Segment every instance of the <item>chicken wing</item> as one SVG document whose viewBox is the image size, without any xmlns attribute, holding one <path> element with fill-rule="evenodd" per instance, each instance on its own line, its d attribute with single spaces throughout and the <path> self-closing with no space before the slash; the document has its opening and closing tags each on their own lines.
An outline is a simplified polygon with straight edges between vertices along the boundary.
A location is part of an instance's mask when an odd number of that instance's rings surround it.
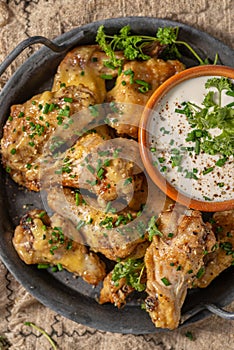
<svg viewBox="0 0 234 350">
<path fill-rule="evenodd" d="M 80 232 L 85 242 L 93 251 L 102 253 L 111 260 L 118 260 L 118 258 L 124 258 L 132 253 L 139 243 L 145 242 L 145 231 L 139 226 L 140 218 L 137 218 L 137 212 L 132 210 L 127 207 L 121 210 L 117 213 L 115 209 L 108 203 L 104 211 L 99 209 L 99 207 L 94 199 L 85 197 L 85 200 L 80 193 L 65 188 L 63 189 L 52 189 L 48 194 L 48 204 L 50 208 L 65 218 L 70 220 Z M 138 222 L 139 227 L 135 228 Z"/>
<path fill-rule="evenodd" d="M 162 59 L 152 58 L 146 61 L 135 61 L 127 62 L 123 67 L 122 73 L 118 77 L 114 88 L 107 93 L 106 101 L 111 102 L 117 102 L 117 107 L 119 106 L 120 113 L 110 113 L 109 120 L 109 125 L 115 129 L 119 135 L 128 135 L 137 139 L 139 121 L 143 109 L 138 106 L 144 106 L 154 91 L 156 89 L 167 79 L 171 76 L 181 71 L 185 68 L 183 64 L 176 60 L 163 61 Z"/>
<path fill-rule="evenodd" d="M 103 281 L 103 288 L 101 289 L 99 303 L 102 304 L 107 303 L 111 303 L 120 308 L 126 304 L 126 299 L 130 294 L 137 290 L 133 286 L 128 283 L 126 277 L 122 277 L 115 281 L 115 276 L 113 276 L 115 270 L 112 270 L 105 278 Z M 126 261 L 135 261 L 144 257 L 146 250 L 150 244 L 149 240 L 139 244 L 138 244 L 134 251 L 125 259 L 120 263 L 124 263 Z M 139 283 L 144 283 L 145 285 L 146 279 L 146 275 L 144 272 L 144 268 L 141 267 L 137 274 L 137 278 L 139 279 Z M 136 270 L 134 270 L 132 274 L 136 274 Z"/>
<path fill-rule="evenodd" d="M 173 209 L 161 213 L 157 222 L 158 228 L 162 235 L 155 235 L 151 244 L 147 250 L 145 256 L 145 260 L 147 275 L 147 290 L 148 296 L 145 301 L 146 309 L 149 313 L 153 322 L 156 327 L 174 329 L 178 326 L 180 319 L 181 309 L 187 293 L 187 289 L 192 286 L 194 279 L 203 272 L 204 266 L 203 260 L 205 251 L 210 252 L 216 241 L 215 237 L 210 224 L 204 224 L 202 218 L 201 213 L 197 211 L 187 211 L 184 215 Z"/>
<path fill-rule="evenodd" d="M 99 129 L 97 132 L 88 134 L 82 137 L 70 148 L 66 151 L 54 165 L 50 162 L 45 163 L 42 167 L 42 176 L 46 186 L 49 187 L 55 183 L 61 184 L 68 187 L 86 189 L 98 196 L 99 203 L 106 207 L 107 202 L 117 199 L 125 199 L 127 203 L 132 200 L 133 193 L 137 191 L 141 191 L 144 178 L 141 170 L 138 165 L 142 166 L 140 159 L 139 150 L 137 142 L 133 140 L 129 140 L 121 138 L 111 140 L 107 140 L 108 135 L 106 131 L 105 140 Z M 141 195 L 144 195 L 142 190 Z"/>
<path fill-rule="evenodd" d="M 213 252 L 206 254 L 204 258 L 205 266 L 204 274 L 198 279 L 194 280 L 194 286 L 198 287 L 203 288 L 207 287 L 212 281 L 216 277 L 223 271 L 233 264 L 234 258 L 234 211 L 226 211 L 222 212 L 218 212 L 213 215 L 214 225 L 213 223 L 214 230 L 217 235 L 217 242 L 213 248 Z"/>
<path fill-rule="evenodd" d="M 103 288 L 101 289 L 99 301 L 100 304 L 109 303 L 113 303 L 116 307 L 120 308 L 126 304 L 126 299 L 128 295 L 132 293 L 135 289 L 127 284 L 125 278 L 121 278 L 118 282 L 118 285 L 115 285 L 114 281 L 112 279 L 113 272 L 110 272 L 105 278 L 103 282 Z"/>
<path fill-rule="evenodd" d="M 74 118 L 79 118 L 79 114 L 75 115 L 73 114 L 84 109 L 86 110 L 90 104 L 95 104 L 95 99 L 89 89 L 81 85 L 77 86 L 71 86 L 61 89 L 56 92 L 51 92 L 47 91 L 34 97 L 28 101 L 21 105 L 15 105 L 11 107 L 11 113 L 4 127 L 3 137 L 1 141 L 2 162 L 6 169 L 10 174 L 14 181 L 21 185 L 26 186 L 29 190 L 39 191 L 40 187 L 39 174 L 40 168 L 40 164 L 42 160 L 44 151 L 44 147 L 57 128 L 69 125 L 74 122 Z"/>
<path fill-rule="evenodd" d="M 65 222 L 62 217 L 57 216 L 53 217 L 53 222 L 61 226 L 52 226 L 50 219 L 44 211 L 38 210 L 34 210 L 23 216 L 18 227 L 17 225 L 15 232 L 13 239 L 13 244 L 20 258 L 27 264 L 47 264 L 61 266 L 67 270 L 81 277 L 87 282 L 96 286 L 105 276 L 105 266 L 95 253 L 88 251 L 87 247 L 80 243 L 81 239 L 78 234 L 78 233 L 68 221 Z"/>
<path fill-rule="evenodd" d="M 103 102 L 106 94 L 105 79 L 105 75 L 108 75 L 114 78 L 118 73 L 117 69 L 108 68 L 104 63 L 108 58 L 105 53 L 100 50 L 99 46 L 95 45 L 88 45 L 84 46 L 80 46 L 75 48 L 68 53 L 60 64 L 54 79 L 53 87 L 53 91 L 58 91 L 62 83 L 66 85 L 66 86 L 83 84 L 85 86 L 94 94 L 97 103 L 99 104 Z M 115 53 L 119 58 L 123 58 L 123 53 Z"/>
</svg>

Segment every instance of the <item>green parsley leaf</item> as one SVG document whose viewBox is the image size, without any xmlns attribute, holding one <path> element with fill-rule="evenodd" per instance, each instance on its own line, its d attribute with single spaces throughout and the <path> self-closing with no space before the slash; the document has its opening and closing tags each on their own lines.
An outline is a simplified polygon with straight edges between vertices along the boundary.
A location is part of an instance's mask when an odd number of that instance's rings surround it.
<svg viewBox="0 0 234 350">
<path fill-rule="evenodd" d="M 157 235 L 161 237 L 163 237 L 163 236 L 162 232 L 158 229 L 157 224 L 156 222 L 157 218 L 156 216 L 152 216 L 151 219 L 150 219 L 148 224 L 147 231 L 149 235 L 148 239 L 150 240 L 148 241 L 152 241 L 153 237 L 153 236 Z"/>
<path fill-rule="evenodd" d="M 136 290 L 140 292 L 145 290 L 146 286 L 145 284 L 141 282 L 142 276 L 145 268 L 145 264 L 143 259 L 132 259 L 130 258 L 125 261 L 121 261 L 116 264 L 113 271 L 112 276 L 112 281 L 114 281 L 116 286 L 120 285 L 119 284 L 119 280 L 123 278 L 127 279 L 126 280 L 126 284 L 132 287 Z"/>
</svg>

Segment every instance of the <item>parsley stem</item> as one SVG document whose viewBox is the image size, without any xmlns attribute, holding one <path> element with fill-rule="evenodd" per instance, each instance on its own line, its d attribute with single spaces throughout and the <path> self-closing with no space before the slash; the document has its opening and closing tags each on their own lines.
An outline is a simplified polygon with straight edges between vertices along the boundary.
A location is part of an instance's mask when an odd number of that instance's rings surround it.
<svg viewBox="0 0 234 350">
<path fill-rule="evenodd" d="M 49 335 L 45 330 L 35 325 L 34 323 L 30 322 L 26 322 L 24 323 L 26 326 L 30 326 L 38 331 L 45 336 L 51 345 L 54 350 L 57 350 L 58 349 L 55 343 Z"/>
<path fill-rule="evenodd" d="M 200 154 L 200 140 L 196 140 L 195 143 L 195 154 L 198 155 Z"/>
<path fill-rule="evenodd" d="M 183 41 L 177 41 L 176 39 L 175 43 L 177 44 L 181 44 L 187 47 L 190 52 L 195 56 L 198 61 L 199 61 L 200 65 L 204 65 L 204 62 L 200 57 L 194 50 L 190 45 Z"/>
</svg>

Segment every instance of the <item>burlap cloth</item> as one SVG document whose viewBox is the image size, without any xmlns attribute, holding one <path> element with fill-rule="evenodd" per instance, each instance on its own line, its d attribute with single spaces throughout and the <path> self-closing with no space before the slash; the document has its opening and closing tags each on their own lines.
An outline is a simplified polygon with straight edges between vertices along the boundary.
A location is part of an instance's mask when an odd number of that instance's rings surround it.
<svg viewBox="0 0 234 350">
<path fill-rule="evenodd" d="M 92 329 L 68 320 L 43 306 L 25 291 L 0 262 L 0 343 L 5 342 L 6 348 L 21 350 L 44 350 L 52 348 L 46 338 L 34 330 L 24 325 L 24 321 L 30 321 L 45 329 L 56 342 L 60 350 L 73 349 L 127 350 L 150 349 L 158 350 L 207 349 L 214 350 L 227 349 L 234 349 L 234 323 L 213 316 L 192 326 L 167 333 L 141 336 L 113 334 Z M 150 0 L 59 0 L 9 0 L 0 2 L 0 63 L 17 43 L 30 36 L 41 35 L 52 38 L 75 27 L 100 19 L 123 16 L 148 16 L 171 19 L 185 23 L 207 32 L 230 46 L 234 46 L 233 40 L 234 28 L 233 24 L 234 12 L 234 0 L 202 0 L 190 1 L 160 0 L 156 1 Z M 0 79 L 0 89 L 19 65 L 37 48 L 28 49 L 17 59 Z M 185 336 L 187 331 L 191 331 L 194 338 L 193 342 Z M 234 311 L 234 303 L 226 309 Z"/>
</svg>

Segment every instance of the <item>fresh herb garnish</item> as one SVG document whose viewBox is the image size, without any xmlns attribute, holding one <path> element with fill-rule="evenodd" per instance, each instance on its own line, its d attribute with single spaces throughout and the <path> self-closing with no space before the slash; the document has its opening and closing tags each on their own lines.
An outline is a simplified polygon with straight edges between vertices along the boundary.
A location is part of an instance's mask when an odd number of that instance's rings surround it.
<svg viewBox="0 0 234 350">
<path fill-rule="evenodd" d="M 153 237 L 153 236 L 157 235 L 161 237 L 163 236 L 162 232 L 158 229 L 157 224 L 156 222 L 157 218 L 156 216 L 152 216 L 150 220 L 149 221 L 148 225 L 147 230 L 149 236 L 148 237 L 149 241 L 152 241 Z"/>
<path fill-rule="evenodd" d="M 232 246 L 232 243 L 227 241 L 228 242 L 221 242 L 220 244 L 220 248 L 224 250 L 226 253 L 226 255 L 231 255 L 234 259 L 234 250 Z"/>
<path fill-rule="evenodd" d="M 24 322 L 24 325 L 29 326 L 33 328 L 38 331 L 45 336 L 51 345 L 54 350 L 57 350 L 58 349 L 54 341 L 53 340 L 45 330 L 39 327 L 33 323 L 31 322 Z"/>
<path fill-rule="evenodd" d="M 144 290 L 145 290 L 146 286 L 145 284 L 141 282 L 142 276 L 145 268 L 145 264 L 143 259 L 133 259 L 129 258 L 128 260 L 118 262 L 115 266 L 112 275 L 112 281 L 114 281 L 116 286 L 120 285 L 119 284 L 119 280 L 124 277 L 126 280 L 126 284 L 132 287 L 136 290 L 140 292 Z"/>
<path fill-rule="evenodd" d="M 205 273 L 205 268 L 203 267 L 201 267 L 197 273 L 196 276 L 199 280 Z"/>
<path fill-rule="evenodd" d="M 185 334 L 185 335 L 189 340 L 193 341 L 194 339 L 194 337 L 191 331 L 187 331 Z"/>
<path fill-rule="evenodd" d="M 127 178 L 124 182 L 124 186 L 126 186 L 132 183 L 133 180 L 132 177 Z"/>
<path fill-rule="evenodd" d="M 110 35 L 106 34 L 103 24 L 98 29 L 96 39 L 97 42 L 110 59 L 106 63 L 114 68 L 122 66 L 123 60 L 116 57 L 115 52 L 117 50 L 123 51 L 124 57 L 129 60 L 136 60 L 134 59 L 147 60 L 151 58 L 147 53 L 147 48 L 154 43 L 160 47 L 166 54 L 167 58 L 179 58 L 181 55 L 178 49 L 177 45 L 183 45 L 189 50 L 202 66 L 209 63 L 207 59 L 203 60 L 188 43 L 180 40 L 178 40 L 179 28 L 177 27 L 172 27 L 158 28 L 156 36 L 139 35 L 135 35 L 131 33 L 131 29 L 129 25 L 127 25 L 121 28 L 118 34 Z M 214 64 L 216 64 L 218 56 L 216 56 Z"/>
<path fill-rule="evenodd" d="M 41 263 L 37 265 L 37 268 L 40 269 L 47 269 L 51 266 L 49 264 L 45 264 Z"/>
<path fill-rule="evenodd" d="M 93 117 L 97 117 L 99 114 L 98 106 L 96 105 L 91 105 L 87 108 L 89 108 L 90 112 Z"/>
<path fill-rule="evenodd" d="M 171 284 L 167 278 L 166 277 L 162 277 L 164 278 L 161 278 L 161 280 L 165 286 L 167 286 L 171 285 Z"/>
<path fill-rule="evenodd" d="M 202 107 L 188 101 L 182 103 L 183 109 L 176 109 L 176 112 L 186 115 L 188 121 L 193 129 L 187 136 L 186 141 L 190 141 L 195 143 L 195 153 L 199 154 L 201 150 L 206 153 L 212 155 L 220 154 L 224 157 L 216 162 L 216 166 L 223 166 L 225 163 L 228 157 L 234 154 L 234 140 L 233 136 L 234 132 L 234 109 L 230 104 L 222 106 L 222 93 L 226 92 L 231 94 L 234 93 L 234 84 L 226 77 L 215 77 L 207 80 L 205 84 L 206 89 L 212 88 L 217 91 L 211 90 L 206 94 L 202 103 Z M 216 128 L 220 129 L 220 133 L 212 135 L 212 133 L 208 131 Z"/>
</svg>

